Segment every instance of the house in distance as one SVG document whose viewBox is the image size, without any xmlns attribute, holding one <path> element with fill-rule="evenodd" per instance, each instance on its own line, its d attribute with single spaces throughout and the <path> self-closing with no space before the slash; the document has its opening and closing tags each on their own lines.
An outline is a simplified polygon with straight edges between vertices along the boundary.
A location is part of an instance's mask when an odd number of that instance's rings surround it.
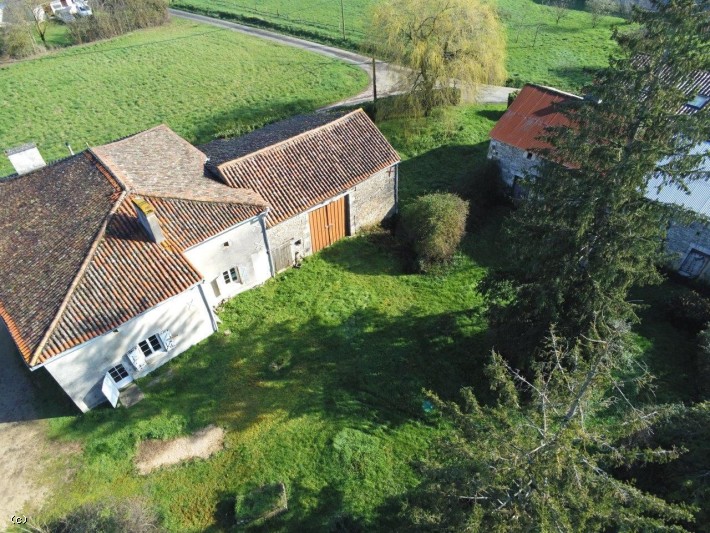
<svg viewBox="0 0 710 533">
<path fill-rule="evenodd" d="M 0 349 L 16 350 L 31 370 L 45 369 L 84 412 L 109 399 L 115 407 L 121 389 L 217 331 L 216 304 L 261 283 L 303 258 L 366 226 L 377 224 L 396 212 L 399 156 L 362 110 L 349 113 L 307 115 L 277 123 L 239 138 L 214 141 L 198 149 L 163 125 L 47 165 L 33 144 L 6 152 L 18 172 L 0 183 Z"/>
<path fill-rule="evenodd" d="M 560 105 L 581 97 L 549 87 L 530 84 L 524 86 L 490 133 L 488 159 L 498 163 L 503 184 L 515 199 L 526 195 L 521 183 L 525 180 L 539 176 L 540 151 L 552 147 L 542 139 L 547 135 L 547 128 L 570 126 L 568 119 L 560 111 Z M 645 195 L 650 200 L 681 207 L 695 215 L 695 221 L 672 221 L 666 232 L 665 249 L 670 258 L 670 266 L 685 277 L 710 281 L 710 187 L 707 182 L 710 175 L 710 158 L 706 158 L 697 170 L 697 179 L 687 182 L 687 192 L 673 185 L 664 186 L 661 177 L 652 177 Z M 692 83 L 685 87 L 690 99 L 679 112 L 691 114 L 710 110 L 710 72 L 698 72 Z M 710 149 L 710 140 L 693 148 L 696 154 L 708 153 Z"/>
</svg>

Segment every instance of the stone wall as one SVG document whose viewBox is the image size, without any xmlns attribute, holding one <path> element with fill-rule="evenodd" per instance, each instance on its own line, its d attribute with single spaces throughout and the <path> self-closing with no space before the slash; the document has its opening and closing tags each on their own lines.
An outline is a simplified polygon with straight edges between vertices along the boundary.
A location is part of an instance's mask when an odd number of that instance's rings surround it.
<svg viewBox="0 0 710 533">
<path fill-rule="evenodd" d="M 380 223 L 396 212 L 397 190 L 397 170 L 394 166 L 377 173 L 365 181 L 346 191 L 344 195 L 346 199 L 346 213 L 349 213 L 349 226 L 347 234 L 352 235 L 362 228 Z M 311 255 L 312 249 L 309 219 L 308 213 L 325 205 L 340 197 L 339 195 L 326 201 L 267 230 L 269 245 L 274 257 L 279 254 L 279 250 L 290 251 L 293 260 L 297 254 L 301 258 Z M 277 266 L 277 271 L 282 269 Z"/>
<path fill-rule="evenodd" d="M 686 257 L 691 250 L 696 250 L 710 256 L 710 226 L 701 222 L 694 222 L 690 224 L 671 223 L 668 229 L 665 242 L 665 250 L 669 256 L 669 266 L 674 269 L 678 270 Z M 701 272 L 698 278 L 706 281 L 710 281 L 710 260 L 709 265 Z"/>
<path fill-rule="evenodd" d="M 272 256 L 276 259 L 278 254 L 290 254 L 290 260 L 294 261 L 297 253 L 300 258 L 311 255 L 311 240 L 308 213 L 304 212 L 284 221 L 273 227 L 267 229 L 269 245 L 272 252 Z M 282 259 L 279 266 L 279 261 L 275 261 L 275 267 L 277 271 L 282 271 L 286 261 Z"/>
<path fill-rule="evenodd" d="M 390 217 L 396 212 L 397 189 L 397 181 L 396 177 L 397 167 L 393 166 L 374 175 L 364 182 L 359 184 L 348 191 L 350 202 L 350 228 L 352 235 L 364 227 L 375 225 Z"/>
<path fill-rule="evenodd" d="M 501 177 L 503 181 L 508 187 L 512 188 L 517 176 L 519 180 L 528 174 L 533 175 L 537 174 L 536 168 L 540 161 L 539 157 L 531 152 L 526 151 L 499 141 L 492 139 L 489 146 L 488 159 L 496 161 L 499 163 L 501 171 Z"/>
</svg>

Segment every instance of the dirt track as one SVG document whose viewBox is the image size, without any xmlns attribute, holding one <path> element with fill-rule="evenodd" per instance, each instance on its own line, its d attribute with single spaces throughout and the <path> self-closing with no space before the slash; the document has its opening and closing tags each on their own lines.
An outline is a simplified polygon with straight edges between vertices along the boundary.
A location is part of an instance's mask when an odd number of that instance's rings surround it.
<svg viewBox="0 0 710 533">
<path fill-rule="evenodd" d="M 34 407 L 35 392 L 30 381 L 29 371 L 24 368 L 18 354 L 0 342 L 0 531 L 4 531 L 10 524 L 11 517 L 24 511 L 30 514 L 30 509 L 40 505 L 49 491 L 39 480 L 50 450 L 46 435 L 46 422 L 38 419 L 38 415 Z"/>
</svg>

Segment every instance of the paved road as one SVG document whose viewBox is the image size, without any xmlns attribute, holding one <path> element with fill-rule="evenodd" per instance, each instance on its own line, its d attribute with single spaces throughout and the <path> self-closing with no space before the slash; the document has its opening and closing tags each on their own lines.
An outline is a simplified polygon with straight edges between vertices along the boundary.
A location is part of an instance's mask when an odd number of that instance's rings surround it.
<svg viewBox="0 0 710 533">
<path fill-rule="evenodd" d="M 372 100 L 373 89 L 372 78 L 372 59 L 353 52 L 254 27 L 174 9 L 169 9 L 170 13 L 174 16 L 208 24 L 312 52 L 328 57 L 337 59 L 358 67 L 364 70 L 370 78 L 370 85 L 366 90 L 355 96 L 336 103 L 327 107 L 334 107 L 346 105 L 355 105 Z M 402 67 L 378 60 L 376 64 L 377 90 L 379 96 L 389 96 L 401 93 L 403 85 L 402 81 L 407 70 Z M 475 93 L 463 94 L 462 101 L 467 102 L 492 103 L 507 103 L 508 94 L 516 89 L 498 86 L 482 85 Z"/>
</svg>

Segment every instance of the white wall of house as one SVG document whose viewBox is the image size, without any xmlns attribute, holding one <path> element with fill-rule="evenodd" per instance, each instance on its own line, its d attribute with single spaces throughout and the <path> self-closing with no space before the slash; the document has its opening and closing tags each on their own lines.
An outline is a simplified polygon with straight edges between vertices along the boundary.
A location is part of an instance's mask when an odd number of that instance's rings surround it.
<svg viewBox="0 0 710 533">
<path fill-rule="evenodd" d="M 118 329 L 96 338 L 51 359 L 45 365 L 47 370 L 71 398 L 80 410 L 84 412 L 104 402 L 105 398 L 100 390 L 106 371 L 120 363 L 135 377 L 142 377 L 212 334 L 215 330 L 212 314 L 203 297 L 200 286 L 195 286 L 121 325 Z M 160 350 L 146 358 L 147 366 L 138 373 L 130 363 L 125 354 L 143 340 L 162 331 L 169 331 L 175 346 L 168 350 Z M 206 294 L 210 290 L 203 284 Z"/>
<path fill-rule="evenodd" d="M 209 304 L 214 307 L 222 301 L 264 282 L 271 277 L 271 270 L 261 223 L 258 216 L 230 229 L 187 250 L 184 254 L 203 276 L 207 283 L 204 288 Z M 235 272 L 230 269 L 235 269 L 238 278 L 233 280 Z"/>
</svg>

